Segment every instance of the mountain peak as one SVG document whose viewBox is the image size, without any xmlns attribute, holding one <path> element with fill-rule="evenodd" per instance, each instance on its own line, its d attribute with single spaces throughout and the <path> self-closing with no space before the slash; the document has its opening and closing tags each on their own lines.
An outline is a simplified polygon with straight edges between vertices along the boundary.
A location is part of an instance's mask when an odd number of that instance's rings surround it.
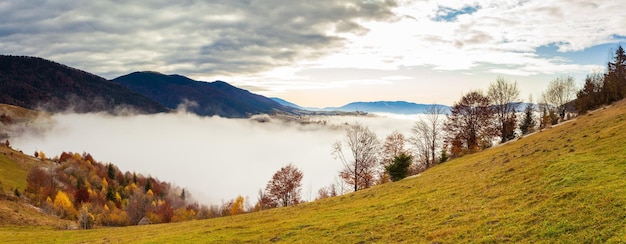
<svg viewBox="0 0 626 244">
<path fill-rule="evenodd" d="M 197 81 L 181 75 L 170 75 L 135 72 L 130 74 L 113 79 L 113 81 L 123 85 L 134 91 L 145 95 L 163 104 L 168 108 L 175 109 L 185 101 L 191 101 L 195 102 L 199 105 L 188 110 L 199 115 L 208 116 L 218 115 L 224 117 L 240 118 L 247 117 L 254 114 L 264 113 L 285 112 L 289 113 L 291 109 L 283 106 L 270 99 L 233 86 L 226 82 L 219 80 L 212 82 L 207 82 Z"/>
</svg>

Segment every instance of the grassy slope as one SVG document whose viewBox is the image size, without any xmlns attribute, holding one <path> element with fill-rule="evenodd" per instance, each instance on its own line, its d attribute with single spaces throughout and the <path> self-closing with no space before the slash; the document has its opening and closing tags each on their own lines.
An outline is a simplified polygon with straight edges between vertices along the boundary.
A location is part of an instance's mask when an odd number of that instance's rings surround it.
<svg viewBox="0 0 626 244">
<path fill-rule="evenodd" d="M 17 201 L 13 198 L 14 194 L 11 190 L 17 188 L 23 193 L 26 186 L 26 178 L 28 171 L 32 166 L 43 164 L 40 160 L 23 154 L 7 147 L 0 146 L 0 190 L 11 197 L 7 199 L 0 197 L 0 226 L 28 226 L 46 226 L 54 228 L 62 228 L 70 223 L 69 221 L 61 220 L 56 217 L 47 215 L 40 212 L 35 208 L 23 201 Z M 4 239 L 0 236 L 0 242 Z"/>
<path fill-rule="evenodd" d="M 217 219 L 170 224 L 121 228 L 105 228 L 86 231 L 59 231 L 51 228 L 31 227 L 0 227 L 0 236 L 3 242 L 113 242 L 171 242 L 190 241 L 213 242 L 269 242 L 273 241 L 313 243 L 326 242 L 340 243 L 397 242 L 419 243 L 428 242 L 500 242 L 504 241 L 523 242 L 589 242 L 626 241 L 626 101 L 616 105 L 508 144 L 448 162 L 429 170 L 418 177 L 376 187 L 347 195 L 292 207 Z"/>
</svg>

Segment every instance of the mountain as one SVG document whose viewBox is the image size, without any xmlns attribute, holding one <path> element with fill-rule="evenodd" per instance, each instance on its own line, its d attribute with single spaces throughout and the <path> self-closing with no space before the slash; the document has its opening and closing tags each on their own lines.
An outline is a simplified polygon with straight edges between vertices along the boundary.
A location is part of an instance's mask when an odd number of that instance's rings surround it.
<svg viewBox="0 0 626 244">
<path fill-rule="evenodd" d="M 80 112 L 112 111 L 121 107 L 131 107 L 140 112 L 150 113 L 165 112 L 166 108 L 151 99 L 131 91 L 123 86 L 98 76 L 51 61 L 36 57 L 14 56 L 0 55 L 0 103 L 15 105 L 31 109 L 40 108 L 54 112 L 69 109 Z"/>
<path fill-rule="evenodd" d="M 181 104 L 186 106 L 186 110 L 200 115 L 209 116 L 217 115 L 222 117 L 235 118 L 244 118 L 254 114 L 265 113 L 273 113 L 277 112 L 290 113 L 296 109 L 284 106 L 270 99 L 233 86 L 223 81 L 206 82 L 193 80 L 184 76 L 176 75 L 167 75 L 155 72 L 135 72 L 113 79 L 112 81 L 120 84 L 136 92 L 151 98 L 159 102 L 170 109 L 177 109 Z"/>
<path fill-rule="evenodd" d="M 304 110 L 306 109 L 298 105 L 285 100 L 277 97 L 273 97 L 269 99 L 271 99 L 280 104 L 284 106 L 286 106 L 298 109 Z"/>
<path fill-rule="evenodd" d="M 379 112 L 401 114 L 422 114 L 426 112 L 431 105 L 425 104 L 418 104 L 410 102 L 402 101 L 378 101 L 374 102 L 356 102 L 350 103 L 340 107 L 327 107 L 322 110 L 329 111 L 333 110 L 342 111 L 351 111 L 374 112 Z M 445 111 L 448 112 L 450 107 L 443 105 L 438 106 L 443 106 Z"/>
</svg>

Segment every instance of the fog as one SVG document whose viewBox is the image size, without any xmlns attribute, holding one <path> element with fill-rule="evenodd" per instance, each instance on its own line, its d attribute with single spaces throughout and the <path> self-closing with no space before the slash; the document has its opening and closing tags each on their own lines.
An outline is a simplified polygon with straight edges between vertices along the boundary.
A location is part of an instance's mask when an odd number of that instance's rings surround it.
<svg viewBox="0 0 626 244">
<path fill-rule="evenodd" d="M 303 124 L 274 119 L 264 123 L 248 119 L 230 119 L 215 117 L 201 117 L 183 112 L 166 114 L 114 116 L 100 113 L 84 114 L 56 114 L 45 120 L 46 125 L 35 130 L 29 130 L 10 139 L 13 147 L 31 155 L 36 151 L 42 151 L 49 157 L 53 157 L 65 151 L 90 153 L 97 161 L 116 164 L 121 171 L 133 171 L 165 181 L 189 190 L 195 199 L 204 204 L 219 204 L 240 195 L 250 197 L 249 205 L 256 202 L 258 190 L 263 188 L 275 172 L 291 162 L 303 171 L 302 194 L 305 201 L 314 199 L 319 188 L 335 182 L 342 164 L 331 155 L 331 147 L 334 142 L 345 138 L 345 131 L 341 125 L 358 121 L 376 132 L 381 140 L 396 129 L 408 137 L 417 116 L 387 114 L 375 117 L 351 116 L 315 117 L 310 119 L 327 121 L 326 125 L 316 124 Z"/>
</svg>

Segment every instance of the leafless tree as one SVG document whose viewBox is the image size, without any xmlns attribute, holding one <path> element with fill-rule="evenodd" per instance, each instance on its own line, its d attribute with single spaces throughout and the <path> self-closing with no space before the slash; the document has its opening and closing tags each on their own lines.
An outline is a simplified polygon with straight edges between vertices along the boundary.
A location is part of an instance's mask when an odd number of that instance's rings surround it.
<svg viewBox="0 0 626 244">
<path fill-rule="evenodd" d="M 351 158 L 347 158 L 344 152 L 342 143 L 339 141 L 334 144 L 332 154 L 341 161 L 344 167 L 340 172 L 340 177 L 344 179 L 349 184 L 354 186 L 354 191 L 371 187 L 374 184 L 377 167 L 379 165 L 380 143 L 375 133 L 365 126 L 359 123 L 347 127 L 346 132 L 346 142 L 349 149 Z"/>
<path fill-rule="evenodd" d="M 572 76 L 562 76 L 553 80 L 549 83 L 546 91 L 542 94 L 542 98 L 547 104 L 552 111 L 560 115 L 561 119 L 565 119 L 565 113 L 566 109 L 565 106 L 568 102 L 572 101 L 576 93 L 576 87 L 574 79 Z"/>
<path fill-rule="evenodd" d="M 500 132 L 501 142 L 505 142 L 514 138 L 514 133 L 517 125 L 516 116 L 517 109 L 519 105 L 519 90 L 516 82 L 507 82 L 502 76 L 498 76 L 495 83 L 491 83 L 488 90 L 488 95 L 492 102 L 493 103 L 497 119 L 497 127 Z"/>
<path fill-rule="evenodd" d="M 437 163 L 436 154 L 437 156 L 437 151 L 441 149 L 443 140 L 443 128 L 445 120 L 445 114 L 446 112 L 444 107 L 440 105 L 431 105 L 427 110 L 423 118 L 417 121 L 412 130 L 413 135 L 410 139 L 411 144 L 416 148 L 418 159 L 423 164 L 424 168 L 428 168 Z"/>
</svg>

